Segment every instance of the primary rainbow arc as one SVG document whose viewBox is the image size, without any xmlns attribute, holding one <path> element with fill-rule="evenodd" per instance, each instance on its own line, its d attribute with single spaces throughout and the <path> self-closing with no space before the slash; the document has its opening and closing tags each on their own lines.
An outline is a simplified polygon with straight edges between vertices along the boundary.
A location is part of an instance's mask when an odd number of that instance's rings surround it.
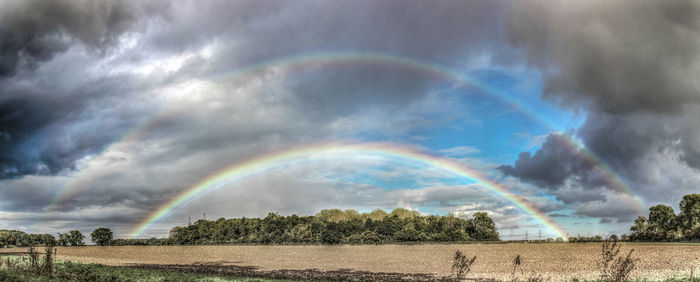
<svg viewBox="0 0 700 282">
<path fill-rule="evenodd" d="M 544 213 L 540 211 L 529 201 L 520 195 L 509 192 L 507 188 L 489 179 L 478 171 L 452 160 L 431 155 L 407 146 L 388 143 L 321 143 L 294 147 L 236 163 L 216 173 L 185 189 L 172 199 L 156 209 L 135 227 L 130 234 L 131 238 L 137 237 L 153 224 L 171 213 L 174 209 L 190 200 L 225 186 L 231 183 L 253 175 L 286 165 L 318 159 L 339 158 L 346 156 L 356 156 L 360 154 L 386 156 L 426 165 L 446 171 L 458 176 L 476 181 L 481 186 L 513 204 L 533 217 L 546 226 L 559 237 L 566 238 L 566 233 L 561 226 Z"/>
</svg>

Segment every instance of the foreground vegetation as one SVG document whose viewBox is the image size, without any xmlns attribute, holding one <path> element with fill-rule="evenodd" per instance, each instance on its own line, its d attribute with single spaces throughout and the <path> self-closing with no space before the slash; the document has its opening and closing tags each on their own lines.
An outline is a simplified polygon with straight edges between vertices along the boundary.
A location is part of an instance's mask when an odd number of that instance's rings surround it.
<svg viewBox="0 0 700 282">
<path fill-rule="evenodd" d="M 266 279 L 342 281 L 355 280 L 385 281 L 408 280 L 449 280 L 522 281 L 579 281 L 573 276 L 560 276 L 544 270 L 541 266 L 547 262 L 538 259 L 532 260 L 538 255 L 519 247 L 536 246 L 546 246 L 539 244 L 481 244 L 486 248 L 501 246 L 511 246 L 511 254 L 503 256 L 497 261 L 477 249 L 469 248 L 464 253 L 458 246 L 475 246 L 471 245 L 432 245 L 436 247 L 452 249 L 454 256 L 446 257 L 449 253 L 438 252 L 440 259 L 434 260 L 440 264 L 440 269 L 452 269 L 450 273 L 434 274 L 422 274 L 411 272 L 372 272 L 364 270 L 323 270 L 315 269 L 293 270 L 265 270 L 250 266 L 223 265 L 214 263 L 164 264 L 131 264 L 131 266 L 110 266 L 54 260 L 56 253 L 52 246 L 46 247 L 42 258 L 34 248 L 29 248 L 27 254 L 21 257 L 8 255 L 0 260 L 0 281 L 270 281 Z M 654 276 L 645 271 L 648 266 L 643 263 L 645 252 L 638 253 L 628 246 L 639 247 L 645 245 L 626 244 L 622 246 L 613 239 L 600 244 L 554 244 L 549 247 L 559 246 L 569 248 L 595 247 L 597 254 L 590 261 L 580 254 L 573 256 L 579 259 L 564 261 L 568 265 L 585 265 L 594 276 L 587 275 L 581 278 L 589 281 L 700 281 L 693 273 L 694 268 L 690 268 L 690 272 L 673 278 Z M 114 250 L 129 248 L 153 252 L 165 248 L 218 248 L 214 246 L 206 247 L 108 247 Z M 329 248 L 321 246 L 252 246 L 244 247 L 240 246 L 236 248 Z M 483 264 L 499 267 L 501 274 L 496 276 L 494 272 L 484 273 Z M 105 252 L 105 247 L 62 248 L 62 250 L 84 249 Z M 378 252 L 364 258 L 371 258 L 388 255 Z M 373 246 L 373 250 L 390 250 L 383 246 Z M 395 246 L 403 249 L 418 247 L 422 245 L 410 246 Z M 653 257 L 662 265 L 664 257 Z M 406 263 L 412 264 L 410 257 L 404 257 Z M 633 277 L 641 277 L 645 280 L 633 280 Z M 184 257 L 179 261 L 186 261 Z"/>
<path fill-rule="evenodd" d="M 69 261 L 61 261 L 43 258 L 36 260 L 30 254 L 29 257 L 21 257 L 13 256 L 0 259 L 0 281 L 288 281 L 286 280 L 275 280 L 260 278 L 250 278 L 232 277 L 175 272 L 162 271 L 128 267 L 110 266 L 95 264 L 76 263 Z"/>
</svg>

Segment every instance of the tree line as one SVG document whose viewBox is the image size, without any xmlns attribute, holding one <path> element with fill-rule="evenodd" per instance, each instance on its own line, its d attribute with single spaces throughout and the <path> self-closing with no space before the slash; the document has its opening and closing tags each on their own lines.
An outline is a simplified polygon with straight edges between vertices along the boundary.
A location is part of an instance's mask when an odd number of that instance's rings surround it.
<svg viewBox="0 0 700 282">
<path fill-rule="evenodd" d="M 209 220 L 201 219 L 188 226 L 176 226 L 171 229 L 168 238 L 132 239 L 113 239 L 113 233 L 109 228 L 99 227 L 90 234 L 92 241 L 99 245 L 176 245 L 219 244 L 377 244 L 399 242 L 453 242 L 476 241 L 496 241 L 500 239 L 493 220 L 484 212 L 477 212 L 470 218 L 461 218 L 451 215 L 444 216 L 434 215 L 422 215 L 416 211 L 399 208 L 388 213 L 380 209 L 367 213 L 360 213 L 354 210 L 344 210 L 335 209 L 323 210 L 312 216 L 282 216 L 276 213 L 269 213 L 265 218 L 241 218 Z M 0 230 L 0 247 L 21 247 L 41 245 L 83 246 L 85 237 L 79 230 L 73 230 L 66 233 L 59 233 L 57 238 L 49 234 L 30 234 L 14 230 Z"/>
<path fill-rule="evenodd" d="M 631 233 L 629 237 L 630 241 L 700 241 L 700 194 L 688 194 L 683 197 L 679 204 L 679 212 L 677 215 L 672 207 L 660 204 L 650 208 L 648 218 L 644 216 L 640 216 L 636 218 L 631 228 Z"/>
<path fill-rule="evenodd" d="M 218 244 L 373 244 L 400 242 L 453 242 L 476 241 L 495 241 L 500 240 L 493 221 L 485 212 L 477 212 L 470 218 L 459 218 L 452 215 L 443 216 L 435 215 L 424 216 L 417 212 L 399 208 L 388 213 L 380 209 L 367 213 L 359 213 L 354 210 L 341 210 L 337 209 L 323 210 L 312 216 L 282 216 L 276 213 L 269 213 L 265 218 L 241 218 L 209 220 L 199 220 L 189 226 L 176 226 L 171 229 L 168 238 L 134 239 L 113 239 L 112 230 L 103 227 L 96 229 L 90 234 L 92 241 L 99 245 L 133 245 Z M 683 197 L 679 204 L 679 211 L 677 215 L 672 207 L 660 204 L 650 208 L 648 218 L 640 215 L 631 227 L 631 234 L 615 238 L 624 241 L 700 241 L 700 194 L 688 194 Z M 12 230 L 0 230 L 0 247 L 24 247 L 32 245 L 41 245 L 80 246 L 85 245 L 85 237 L 79 230 L 72 230 L 66 233 L 59 233 L 57 238 L 50 234 L 28 234 L 22 231 Z M 570 237 L 568 242 L 589 242 L 604 241 L 601 236 L 593 237 Z"/>
<path fill-rule="evenodd" d="M 66 233 L 58 233 L 57 238 L 50 234 L 29 234 L 22 231 L 14 230 L 0 230 L 0 247 L 24 247 L 44 245 L 61 246 L 85 246 L 85 236 L 78 230 L 72 230 Z M 113 240 L 111 229 L 101 227 L 94 230 L 91 234 L 92 241 L 98 245 L 110 245 Z"/>
<path fill-rule="evenodd" d="M 379 209 L 366 213 L 359 213 L 354 210 L 342 211 L 338 209 L 324 210 L 313 216 L 283 216 L 271 212 L 264 218 L 240 218 L 211 220 L 199 220 L 188 226 L 175 226 L 170 232 L 169 240 L 176 244 L 245 244 L 249 243 L 268 244 L 306 243 L 317 244 L 376 244 L 396 242 L 452 242 L 475 241 L 493 241 L 500 240 L 493 221 L 485 212 L 478 212 L 466 219 L 456 217 L 452 215 L 444 216 L 432 215 L 424 216 L 417 212 L 399 208 L 389 213 Z"/>
</svg>

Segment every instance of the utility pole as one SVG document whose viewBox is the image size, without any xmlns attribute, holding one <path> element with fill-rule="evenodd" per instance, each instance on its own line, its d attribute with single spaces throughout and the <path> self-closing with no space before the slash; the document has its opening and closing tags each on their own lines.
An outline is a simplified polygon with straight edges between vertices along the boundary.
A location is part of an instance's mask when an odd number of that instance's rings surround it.
<svg viewBox="0 0 700 282">
<path fill-rule="evenodd" d="M 528 239 L 528 231 L 526 231 L 525 234 L 525 240 L 527 243 Z"/>
<path fill-rule="evenodd" d="M 191 224 L 191 216 L 188 216 L 188 226 L 192 225 Z"/>
<path fill-rule="evenodd" d="M 538 240 L 542 240 L 541 233 L 541 226 L 539 230 L 538 228 Z"/>
</svg>

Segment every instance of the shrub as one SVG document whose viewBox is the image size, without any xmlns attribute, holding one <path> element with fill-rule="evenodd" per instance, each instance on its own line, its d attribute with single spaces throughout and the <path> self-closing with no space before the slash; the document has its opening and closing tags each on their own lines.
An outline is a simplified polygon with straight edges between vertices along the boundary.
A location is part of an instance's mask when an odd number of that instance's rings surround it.
<svg viewBox="0 0 700 282">
<path fill-rule="evenodd" d="M 613 263 L 611 268 L 610 279 L 613 281 L 628 281 L 630 277 L 629 276 L 631 272 L 636 267 L 636 263 L 640 260 L 639 259 L 633 258 L 631 256 L 634 250 L 632 248 L 625 258 L 619 257 Z"/>
<path fill-rule="evenodd" d="M 46 245 L 45 250 L 45 254 L 43 262 L 39 270 L 40 274 L 46 276 L 51 277 L 54 271 L 54 259 L 56 254 L 56 250 L 53 244 L 50 243 Z"/>
<path fill-rule="evenodd" d="M 601 260 L 595 263 L 601 270 L 601 280 L 624 281 L 628 281 L 630 273 L 635 267 L 639 259 L 635 259 L 631 257 L 634 249 L 630 250 L 626 257 L 618 257 L 620 250 L 620 246 L 617 240 L 614 239 L 605 241 L 601 246 Z"/>
<path fill-rule="evenodd" d="M 469 260 L 466 257 L 460 250 L 457 250 L 453 258 L 452 273 L 455 274 L 457 279 L 463 279 L 470 271 L 472 266 L 476 259 L 476 256 Z"/>
</svg>

